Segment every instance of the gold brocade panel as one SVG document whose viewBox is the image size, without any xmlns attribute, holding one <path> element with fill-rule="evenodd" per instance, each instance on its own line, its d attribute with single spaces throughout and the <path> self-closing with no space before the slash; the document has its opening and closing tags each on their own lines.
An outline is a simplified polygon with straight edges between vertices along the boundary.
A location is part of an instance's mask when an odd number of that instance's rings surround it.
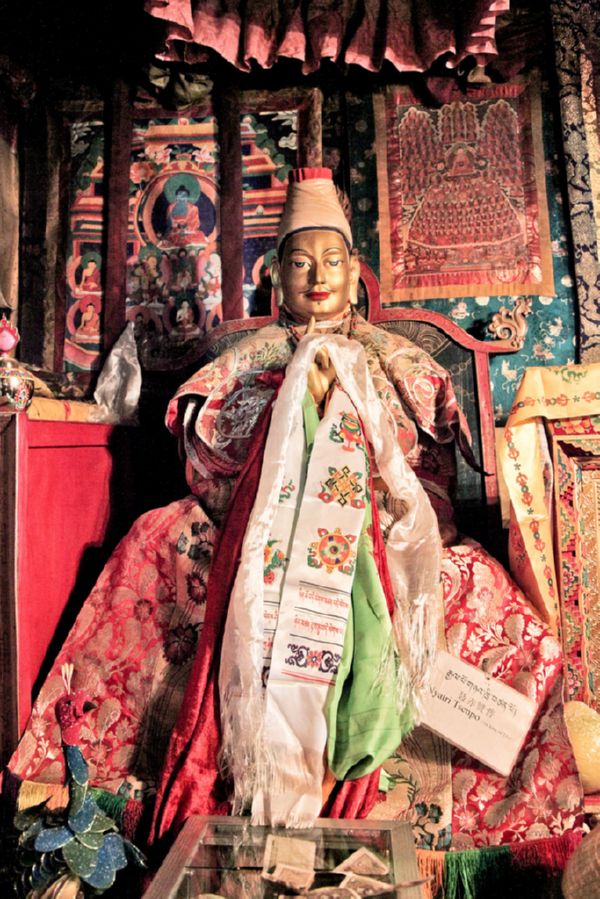
<svg viewBox="0 0 600 899">
<path fill-rule="evenodd" d="M 549 422 L 548 427 L 555 475 L 554 494 L 555 551 L 560 603 L 560 629 L 565 654 L 566 676 L 566 698 L 585 702 L 600 712 L 600 418 L 594 418 Z"/>
</svg>

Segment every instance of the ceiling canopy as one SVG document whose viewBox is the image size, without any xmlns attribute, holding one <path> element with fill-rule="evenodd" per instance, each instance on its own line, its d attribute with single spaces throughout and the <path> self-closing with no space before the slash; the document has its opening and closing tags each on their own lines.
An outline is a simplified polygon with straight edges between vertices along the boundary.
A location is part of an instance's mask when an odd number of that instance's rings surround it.
<svg viewBox="0 0 600 899">
<path fill-rule="evenodd" d="M 386 60 L 400 71 L 427 71 L 439 57 L 446 56 L 447 66 L 454 66 L 467 56 L 474 56 L 481 66 L 496 54 L 495 33 L 497 16 L 509 9 L 509 0 L 347 0 L 245 0 L 145 0 L 146 12 L 161 22 L 164 31 L 162 46 L 157 55 L 165 60 L 193 63 L 206 61 L 212 51 L 242 71 L 273 66 L 280 58 L 300 60 L 305 74 L 316 71 L 324 60 L 357 65 L 369 71 L 378 71 Z"/>
</svg>

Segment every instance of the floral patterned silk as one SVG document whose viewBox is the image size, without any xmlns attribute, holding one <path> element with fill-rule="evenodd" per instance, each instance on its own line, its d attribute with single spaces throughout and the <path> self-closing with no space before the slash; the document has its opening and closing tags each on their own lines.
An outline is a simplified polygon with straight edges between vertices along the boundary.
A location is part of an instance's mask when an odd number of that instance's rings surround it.
<svg viewBox="0 0 600 899">
<path fill-rule="evenodd" d="M 67 660 L 75 664 L 75 687 L 96 696 L 97 708 L 82 735 L 82 749 L 90 763 L 92 784 L 134 795 L 145 786 L 154 788 L 182 699 L 204 618 L 206 586 L 215 536 L 214 513 L 222 510 L 247 452 L 250 420 L 256 422 L 272 388 L 268 372 L 280 372 L 293 353 L 286 328 L 276 323 L 246 339 L 200 371 L 182 387 L 169 407 L 168 423 L 185 441 L 190 482 L 194 495 L 141 517 L 118 547 L 81 612 L 37 700 L 29 724 L 9 767 L 21 779 L 61 784 L 64 772 L 54 705 L 62 689 L 60 665 Z M 447 546 L 442 566 L 448 650 L 525 693 L 538 703 L 539 712 L 512 775 L 505 779 L 459 751 L 453 751 L 452 799 L 442 783 L 433 790 L 414 766 L 396 777 L 396 787 L 372 810 L 375 817 L 409 817 L 424 847 L 448 848 L 451 830 L 454 848 L 468 848 L 560 834 L 580 824 L 581 792 L 561 713 L 561 658 L 557 641 L 498 563 L 476 543 Z M 364 345 L 374 386 L 395 423 L 398 440 L 406 452 L 414 448 L 420 435 L 446 447 L 468 435 L 447 373 L 408 340 L 384 332 L 358 319 L 352 335 Z M 587 383 L 568 383 L 563 395 L 584 400 Z M 392 758 L 388 764 L 393 779 L 399 767 Z"/>
</svg>

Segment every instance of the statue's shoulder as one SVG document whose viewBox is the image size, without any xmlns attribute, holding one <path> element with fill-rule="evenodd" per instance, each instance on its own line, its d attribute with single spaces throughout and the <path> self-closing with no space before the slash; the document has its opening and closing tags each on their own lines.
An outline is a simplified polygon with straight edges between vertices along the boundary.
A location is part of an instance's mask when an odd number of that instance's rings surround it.
<svg viewBox="0 0 600 899">
<path fill-rule="evenodd" d="M 253 353 L 267 346 L 280 347 L 286 344 L 287 338 L 287 333 L 285 329 L 279 321 L 274 321 L 259 329 L 250 332 L 236 343 L 235 347 L 243 353 Z"/>
<path fill-rule="evenodd" d="M 227 335 L 230 341 L 228 346 L 212 360 L 195 372 L 178 390 L 176 399 L 184 394 L 196 394 L 200 396 L 207 396 L 222 385 L 239 375 L 252 371 L 276 369 L 286 365 L 289 360 L 291 353 L 285 330 L 277 321 L 235 340 L 235 335 Z"/>
<path fill-rule="evenodd" d="M 233 343 L 211 363 L 206 368 L 211 367 L 220 371 L 227 377 L 237 373 L 259 370 L 271 370 L 287 365 L 291 356 L 291 348 L 287 338 L 287 333 L 280 323 L 275 321 L 260 329 L 250 332 Z"/>
<path fill-rule="evenodd" d="M 264 327 L 249 333 L 232 343 L 217 356 L 198 370 L 185 382 L 180 386 L 169 405 L 167 415 L 167 426 L 176 431 L 179 426 L 179 400 L 184 397 L 213 398 L 222 398 L 229 392 L 236 389 L 240 382 L 249 383 L 248 379 L 260 372 L 279 369 L 287 365 L 291 356 L 291 350 L 285 329 L 276 321 Z"/>
<path fill-rule="evenodd" d="M 383 365 L 398 354 L 403 354 L 408 358 L 414 358 L 418 356 L 427 355 L 424 350 L 405 336 L 386 329 L 380 325 L 370 323 L 361 317 L 357 317 L 354 332 L 356 337 L 364 346 L 368 355 L 373 354 L 377 356 L 381 364 Z"/>
</svg>

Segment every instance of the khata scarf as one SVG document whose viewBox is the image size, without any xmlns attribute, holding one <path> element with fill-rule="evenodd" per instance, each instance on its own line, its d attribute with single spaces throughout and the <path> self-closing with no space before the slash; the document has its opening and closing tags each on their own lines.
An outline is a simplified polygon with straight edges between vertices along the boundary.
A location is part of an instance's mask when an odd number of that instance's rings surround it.
<svg viewBox="0 0 600 899">
<path fill-rule="evenodd" d="M 332 614 L 324 613 L 324 604 L 302 592 L 298 566 L 331 568 L 342 582 L 333 593 L 339 602 L 344 593 L 343 574 L 353 574 L 356 551 L 352 548 L 362 529 L 364 507 L 343 511 L 349 526 L 337 524 L 339 506 L 332 521 L 318 531 L 322 510 L 315 519 L 307 510 L 316 503 L 323 481 L 315 481 L 309 464 L 300 508 L 285 512 L 279 501 L 291 460 L 295 478 L 302 473 L 300 441 L 307 371 L 318 348 L 326 344 L 343 391 L 334 391 L 330 419 L 320 426 L 324 441 L 335 425 L 341 435 L 346 415 L 345 440 L 360 440 L 359 418 L 373 450 L 376 464 L 394 496 L 402 500 L 408 511 L 392 529 L 388 542 L 388 558 L 396 605 L 393 623 L 398 660 L 396 685 L 398 709 L 414 714 L 427 672 L 430 652 L 436 649 L 441 609 L 439 590 L 440 541 L 434 514 L 419 483 L 407 465 L 395 439 L 392 426 L 371 382 L 363 349 L 358 343 L 333 335 L 313 335 L 300 342 L 274 406 L 257 495 L 245 535 L 239 568 L 232 592 L 221 658 L 220 683 L 223 759 L 235 782 L 234 813 L 252 799 L 254 820 L 308 827 L 320 811 L 324 753 L 327 737 L 324 709 L 336 666 L 335 655 L 340 657 L 349 613 L 342 610 L 337 635 Z M 281 516 L 293 533 L 289 584 L 283 583 L 281 607 L 265 588 L 265 548 L 272 553 Z M 331 665 L 326 683 L 296 684 L 295 688 L 283 687 L 281 679 L 312 651 L 316 668 Z M 324 641 L 321 651 L 300 640 L 308 635 L 298 623 L 298 606 L 309 608 L 308 631 L 322 613 L 327 635 L 338 637 L 338 643 Z M 270 603 L 277 621 L 273 641 L 270 687 L 263 691 L 263 674 L 269 651 L 270 633 L 265 634 L 265 613 Z M 356 472 L 356 483 L 366 483 L 366 461 Z M 317 529 L 317 539 L 307 540 L 310 528 Z"/>
</svg>

